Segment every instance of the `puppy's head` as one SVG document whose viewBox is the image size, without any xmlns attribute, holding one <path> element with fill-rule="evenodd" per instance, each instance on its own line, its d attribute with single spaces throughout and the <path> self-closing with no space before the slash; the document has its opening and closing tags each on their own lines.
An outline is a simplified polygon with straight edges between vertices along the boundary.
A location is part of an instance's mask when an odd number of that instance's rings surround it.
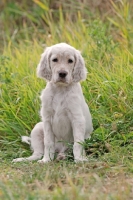
<svg viewBox="0 0 133 200">
<path fill-rule="evenodd" d="M 86 70 L 84 60 L 79 51 L 74 48 L 71 46 L 65 43 L 61 43 L 48 47 L 47 47 L 43 54 L 42 54 L 40 62 L 37 68 L 37 75 L 42 78 L 46 79 L 46 80 L 54 82 L 56 84 L 69 84 L 73 82 L 79 82 L 80 80 L 84 80 L 86 77 Z"/>
</svg>

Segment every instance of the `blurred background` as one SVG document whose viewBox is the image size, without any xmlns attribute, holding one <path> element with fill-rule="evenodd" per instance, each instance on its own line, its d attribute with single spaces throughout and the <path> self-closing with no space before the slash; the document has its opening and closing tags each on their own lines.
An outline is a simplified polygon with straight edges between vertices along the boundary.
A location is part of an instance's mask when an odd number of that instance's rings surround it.
<svg viewBox="0 0 133 200">
<path fill-rule="evenodd" d="M 61 41 L 65 41 L 69 43 L 73 42 L 75 46 L 79 46 L 76 42 L 82 43 L 84 46 L 86 42 L 86 34 L 88 38 L 89 32 L 89 27 L 93 25 L 93 21 L 97 19 L 102 20 L 108 27 L 107 32 L 110 32 L 114 40 L 125 42 L 123 43 L 127 45 L 131 28 L 129 23 L 132 17 L 132 12 L 128 12 L 132 10 L 133 5 L 133 1 L 123 0 L 71 0 L 32 0 L 28 1 L 24 0 L 1 0 L 0 3 L 0 50 L 3 51 L 3 46 L 7 45 L 8 42 L 12 42 L 13 44 L 37 40 L 41 44 L 52 44 Z"/>
</svg>

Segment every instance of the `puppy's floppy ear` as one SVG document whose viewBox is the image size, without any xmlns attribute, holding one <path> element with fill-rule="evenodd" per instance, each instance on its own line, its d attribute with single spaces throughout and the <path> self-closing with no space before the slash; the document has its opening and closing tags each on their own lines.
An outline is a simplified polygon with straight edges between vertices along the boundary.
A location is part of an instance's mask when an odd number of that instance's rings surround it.
<svg viewBox="0 0 133 200">
<path fill-rule="evenodd" d="M 87 73 L 87 69 L 86 69 L 84 60 L 82 56 L 81 55 L 80 51 L 76 50 L 76 55 L 75 56 L 76 60 L 73 72 L 73 80 L 74 82 L 78 82 L 82 80 L 85 80 L 86 78 Z"/>
<path fill-rule="evenodd" d="M 40 62 L 37 67 L 37 76 L 41 78 L 43 78 L 49 81 L 51 80 L 52 76 L 52 72 L 50 66 L 50 59 L 49 61 L 50 57 L 50 47 L 47 47 L 43 54 L 41 56 Z"/>
</svg>

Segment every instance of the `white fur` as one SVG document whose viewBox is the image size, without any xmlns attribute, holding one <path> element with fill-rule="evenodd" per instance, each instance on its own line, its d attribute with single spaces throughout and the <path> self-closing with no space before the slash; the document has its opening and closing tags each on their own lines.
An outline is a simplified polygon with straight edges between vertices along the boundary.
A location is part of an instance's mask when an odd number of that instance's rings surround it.
<svg viewBox="0 0 133 200">
<path fill-rule="evenodd" d="M 31 144 L 31 138 L 26 136 L 22 136 L 21 138 L 23 143 L 24 142 L 28 144 Z"/>
<path fill-rule="evenodd" d="M 83 143 L 85 139 L 89 138 L 91 133 L 93 129 L 91 115 L 88 107 L 85 101 L 79 81 L 86 79 L 86 75 L 87 71 L 85 67 L 84 61 L 79 51 L 69 45 L 64 43 L 60 43 L 47 48 L 42 55 L 40 62 L 37 68 L 37 72 L 38 76 L 47 80 L 48 82 L 45 89 L 42 92 L 41 99 L 42 103 L 41 112 L 42 122 L 39 122 L 34 128 L 31 133 L 31 146 L 33 150 L 32 156 L 25 158 L 18 158 L 13 160 L 13 162 L 17 162 L 27 160 L 35 160 L 39 159 L 43 156 L 42 160 L 38 161 L 42 163 L 48 162 L 54 159 L 55 152 L 59 152 L 58 153 L 57 159 L 65 159 L 65 152 L 67 148 L 67 143 L 73 143 L 73 152 L 75 161 L 85 161 L 86 159 L 85 152 L 82 145 L 79 143 Z M 29 143 L 29 138 L 22 138 L 25 142 Z"/>
</svg>

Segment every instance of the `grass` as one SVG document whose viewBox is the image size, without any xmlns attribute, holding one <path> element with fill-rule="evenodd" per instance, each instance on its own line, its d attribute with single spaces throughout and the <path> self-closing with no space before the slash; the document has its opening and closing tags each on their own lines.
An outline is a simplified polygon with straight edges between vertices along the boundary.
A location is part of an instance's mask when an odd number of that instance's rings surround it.
<svg viewBox="0 0 133 200">
<path fill-rule="evenodd" d="M 45 9 L 49 6 L 45 4 L 39 4 L 40 1 L 34 1 L 38 4 L 34 7 L 39 14 L 37 19 L 33 8 L 24 1 L 22 5 L 13 3 L 7 5 L 1 14 L 3 23 L 7 34 L 3 38 L 3 44 L 2 53 L 0 56 L 0 175 L 0 199 L 26 199 L 30 200 L 34 199 L 61 199 L 65 200 L 74 199 L 79 200 L 84 199 L 97 200 L 125 200 L 132 199 L 133 193 L 133 108 L 132 98 L 133 96 L 133 56 L 132 51 L 133 31 L 131 7 L 128 1 L 122 1 L 120 5 L 113 4 L 113 16 L 107 16 L 103 21 L 90 12 L 83 18 L 83 10 L 75 11 L 76 20 L 73 21 L 71 16 L 69 22 L 67 19 L 68 13 L 61 9 L 56 14 L 50 15 L 51 9 Z M 62 41 L 80 49 L 85 60 L 88 71 L 88 76 L 86 81 L 81 83 L 85 98 L 90 108 L 93 117 L 94 131 L 91 138 L 83 144 L 86 150 L 88 157 L 88 162 L 75 164 L 71 159 L 61 162 L 52 162 L 45 165 L 41 165 L 35 162 L 29 163 L 11 163 L 13 158 L 31 155 L 28 145 L 20 143 L 20 135 L 29 135 L 32 128 L 40 119 L 39 115 L 40 103 L 39 95 L 41 91 L 45 86 L 45 81 L 36 78 L 36 67 L 40 59 L 40 55 L 45 47 Z M 25 7 L 26 18 L 21 25 L 20 21 Z M 9 20 L 13 18 L 14 20 L 11 27 Z M 16 12 L 15 6 L 18 6 L 20 13 Z M 46 10 L 41 16 L 40 9 Z M 55 20 L 58 15 L 58 22 Z M 15 32 L 19 26 L 19 29 Z"/>
<path fill-rule="evenodd" d="M 102 199 L 125 199 L 132 198 L 132 183 L 133 179 L 131 178 L 130 173 L 125 173 L 125 168 L 120 165 L 116 166 L 112 166 L 100 160 L 90 160 L 90 162 L 84 164 L 64 163 L 51 163 L 41 166 L 36 163 L 29 163 L 28 165 L 25 163 L 14 165 L 13 164 L 7 165 L 7 163 L 4 163 L 5 169 L 2 169 L 2 181 L 1 187 L 3 191 L 4 196 L 8 199 L 67 199 Z"/>
</svg>

